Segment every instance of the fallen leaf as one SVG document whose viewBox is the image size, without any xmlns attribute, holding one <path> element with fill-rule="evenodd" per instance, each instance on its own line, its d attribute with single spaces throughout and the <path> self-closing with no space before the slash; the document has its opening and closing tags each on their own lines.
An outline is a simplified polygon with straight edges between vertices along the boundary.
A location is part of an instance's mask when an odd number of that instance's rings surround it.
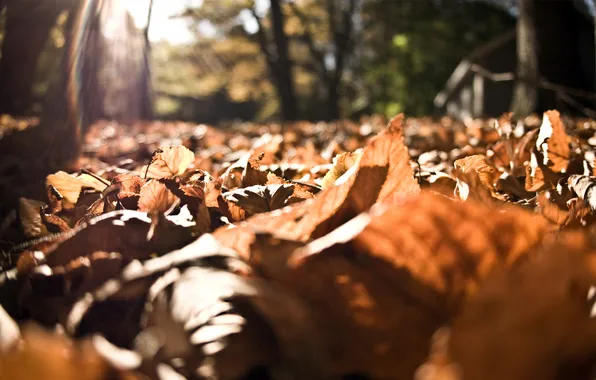
<svg viewBox="0 0 596 380">
<path fill-rule="evenodd" d="M 78 176 L 74 176 L 62 171 L 47 176 L 46 181 L 46 186 L 53 186 L 66 200 L 72 204 L 76 204 L 77 201 L 82 188 L 86 187 L 94 189 L 98 191 L 102 191 L 106 188 L 106 184 L 87 174 L 82 174 Z"/>
<path fill-rule="evenodd" d="M 477 174 L 481 184 L 485 186 L 491 193 L 495 191 L 494 185 L 500 174 L 496 169 L 489 164 L 485 156 L 481 155 L 473 155 L 454 161 L 454 167 L 455 171 L 459 171 L 466 174 L 473 172 Z"/>
<path fill-rule="evenodd" d="M 596 194 L 594 186 L 596 183 L 596 177 L 580 175 L 571 175 L 568 179 L 568 184 L 570 189 L 572 190 L 582 199 L 589 205 L 592 210 L 596 210 Z"/>
<path fill-rule="evenodd" d="M 267 183 L 267 179 L 268 173 L 260 170 L 260 165 L 258 160 L 253 159 L 249 159 L 245 167 L 241 177 L 242 187 L 248 187 L 258 185 L 264 185 Z"/>
<path fill-rule="evenodd" d="M 53 379 L 76 380 L 100 380 L 108 378 L 123 380 L 139 380 L 145 378 L 130 371 L 118 369 L 100 355 L 89 340 L 79 341 L 73 341 L 66 337 L 46 331 L 36 325 L 30 324 L 23 328 L 21 341 L 18 348 L 4 355 L 0 355 L 0 368 L 2 368 L 0 379 L 5 380 Z"/>
<path fill-rule="evenodd" d="M 458 364 L 466 378 L 494 380 L 509 379 L 544 379 L 591 378 L 593 371 L 592 356 L 596 349 L 593 339 L 596 335 L 596 325 L 591 314 L 594 299 L 589 290 L 596 281 L 593 250 L 583 244 L 581 234 L 572 234 L 573 244 L 548 244 L 546 248 L 518 267 L 489 278 L 464 308 L 453 324 L 449 345 L 449 356 L 453 362 Z M 494 360 L 498 351 L 500 359 Z"/>
<path fill-rule="evenodd" d="M 286 206 L 289 198 L 294 193 L 294 185 L 288 184 L 277 184 L 279 185 L 255 186 L 251 186 L 230 191 L 222 194 L 223 199 L 236 205 L 246 211 L 248 216 L 278 209 Z"/>
<path fill-rule="evenodd" d="M 529 192 L 538 192 L 540 191 L 554 188 L 557 182 L 556 173 L 552 172 L 549 168 L 540 163 L 536 153 L 532 151 L 530 164 L 526 166 L 526 174 L 525 189 Z"/>
<path fill-rule="evenodd" d="M 394 117 L 386 129 L 370 140 L 364 149 L 359 164 L 355 165 L 338 179 L 333 186 L 321 192 L 313 199 L 293 205 L 278 212 L 260 214 L 247 220 L 248 224 L 261 231 L 268 231 L 282 238 L 290 240 L 307 240 L 312 237 L 319 237 L 324 235 L 359 213 L 367 210 L 376 202 L 392 203 L 397 201 L 400 197 L 420 192 L 420 188 L 413 175 L 413 171 L 410 165 L 408 151 L 404 145 L 402 128 L 403 116 Z"/>
<path fill-rule="evenodd" d="M 558 111 L 548 111 L 544 113 L 542 124 L 540 128 L 536 142 L 536 149 L 542 154 L 543 158 L 542 164 L 546 166 L 555 173 L 564 173 L 568 168 L 570 156 L 569 137 L 566 133 Z"/>
<path fill-rule="evenodd" d="M 56 215 L 52 214 L 46 214 L 44 211 L 40 214 L 44 224 L 49 232 L 54 233 L 59 233 L 69 231 L 71 228 L 65 220 Z"/>
<path fill-rule="evenodd" d="M 44 235 L 49 232 L 43 222 L 41 215 L 41 208 L 46 204 L 43 202 L 20 197 L 19 200 L 19 217 L 24 234 L 28 237 L 36 237 Z"/>
<path fill-rule="evenodd" d="M 354 153 L 349 152 L 343 153 L 333 158 L 333 166 L 329 172 L 325 175 L 321 182 L 321 187 L 325 189 L 333 185 L 338 178 L 339 178 L 347 171 L 353 166 L 358 164 L 358 162 L 362 155 L 362 151 L 352 152 Z"/>
<path fill-rule="evenodd" d="M 176 202 L 177 198 L 167 187 L 166 185 L 156 180 L 152 180 L 141 187 L 139 201 L 138 199 L 139 210 L 146 212 L 157 212 L 162 213 L 170 209 L 171 206 Z"/>
<path fill-rule="evenodd" d="M 155 153 L 150 164 L 148 166 L 144 166 L 141 172 L 144 176 L 146 172 L 145 178 L 152 178 L 156 179 L 169 178 L 182 174 L 193 163 L 195 158 L 194 153 L 184 146 L 161 146 Z"/>
</svg>

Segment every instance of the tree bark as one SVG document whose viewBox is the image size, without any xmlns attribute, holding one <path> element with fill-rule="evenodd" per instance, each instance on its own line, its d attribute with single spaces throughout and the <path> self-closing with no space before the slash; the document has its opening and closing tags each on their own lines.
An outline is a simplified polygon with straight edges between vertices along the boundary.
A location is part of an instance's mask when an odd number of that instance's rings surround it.
<svg viewBox="0 0 596 380">
<path fill-rule="evenodd" d="M 275 70 L 278 94 L 281 105 L 283 119 L 289 121 L 294 120 L 298 117 L 297 106 L 293 78 L 292 62 L 289 58 L 288 39 L 284 31 L 285 17 L 281 8 L 281 0 L 271 0 L 270 5 L 273 33 L 273 38 L 276 49 Z"/>
<path fill-rule="evenodd" d="M 25 114 L 31 104 L 31 92 L 34 81 L 38 59 L 46 44 L 50 30 L 54 25 L 58 15 L 62 9 L 55 7 L 32 7 L 29 1 L 14 1 L 7 3 L 6 28 L 1 50 L 0 71 L 0 113 L 19 115 Z"/>
<path fill-rule="evenodd" d="M 340 16 L 338 21 L 335 13 L 336 11 L 335 0 L 328 0 L 330 5 L 328 7 L 329 16 L 335 49 L 335 68 L 333 73 L 330 77 L 328 85 L 328 113 L 330 121 L 341 118 L 340 101 L 340 88 L 346 65 L 346 59 L 348 54 L 352 51 L 353 43 L 353 18 L 356 7 L 356 0 L 349 0 L 348 5 L 344 3 L 340 6 Z"/>
<path fill-rule="evenodd" d="M 514 114 L 521 117 L 526 116 L 535 111 L 537 104 L 537 97 L 538 93 L 536 85 L 538 82 L 540 75 L 538 63 L 538 51 L 535 20 L 534 0 L 519 0 L 518 5 L 519 12 L 517 24 L 517 75 L 518 79 L 514 89 L 513 99 L 511 109 Z"/>
</svg>

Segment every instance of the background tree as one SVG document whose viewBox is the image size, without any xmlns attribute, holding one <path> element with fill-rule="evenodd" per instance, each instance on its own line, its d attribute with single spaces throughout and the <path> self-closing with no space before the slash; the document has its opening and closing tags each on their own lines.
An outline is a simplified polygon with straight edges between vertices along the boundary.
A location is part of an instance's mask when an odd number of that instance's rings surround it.
<svg viewBox="0 0 596 380">
<path fill-rule="evenodd" d="M 42 53 L 51 30 L 54 26 L 59 14 L 67 8 L 66 4 L 62 7 L 56 2 L 43 2 L 35 6 L 34 2 L 26 0 L 21 1 L 7 0 L 0 3 L 0 7 L 3 11 L 4 25 L 0 65 L 0 113 L 7 113 L 21 115 L 27 112 L 32 102 L 32 92 L 36 74 L 38 60 Z"/>
<path fill-rule="evenodd" d="M 517 33 L 517 77 L 511 109 L 517 116 L 526 116 L 532 113 L 536 109 L 538 92 L 537 87 L 540 76 L 538 61 L 538 48 L 536 32 L 536 28 L 534 0 L 519 0 L 518 6 Z"/>
<path fill-rule="evenodd" d="M 323 43 L 323 47 L 318 47 L 311 24 L 315 23 L 303 9 L 307 8 L 308 4 L 300 6 L 296 1 L 289 2 L 293 12 L 300 20 L 302 33 L 297 37 L 307 45 L 319 80 L 324 84 L 327 98 L 327 119 L 338 119 L 342 116 L 340 110 L 340 96 L 342 91 L 341 87 L 345 72 L 348 67 L 348 61 L 355 48 L 356 40 L 354 33 L 354 24 L 359 10 L 360 1 L 356 0 L 341 1 L 333 0 L 326 0 L 324 6 L 326 14 L 324 19 L 327 23 L 328 37 Z M 317 6 L 311 3 L 310 7 Z"/>
<path fill-rule="evenodd" d="M 595 72 L 596 62 L 594 54 L 585 54 L 589 51 L 594 51 L 594 26 L 587 2 L 583 0 L 552 0 L 548 1 L 534 0 L 518 0 L 517 39 L 517 50 L 518 54 L 516 82 L 512 110 L 521 116 L 554 108 L 579 112 L 586 107 L 593 108 L 595 104 Z"/>
</svg>

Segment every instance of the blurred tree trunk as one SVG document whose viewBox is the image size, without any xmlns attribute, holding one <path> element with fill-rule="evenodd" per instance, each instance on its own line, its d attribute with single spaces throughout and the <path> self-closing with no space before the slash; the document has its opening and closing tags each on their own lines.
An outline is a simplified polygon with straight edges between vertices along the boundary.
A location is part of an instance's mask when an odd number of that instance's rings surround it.
<svg viewBox="0 0 596 380">
<path fill-rule="evenodd" d="M 2 1 L 1 5 L 6 5 L 6 28 L 1 50 L 0 71 L 0 113 L 18 114 L 24 114 L 31 104 L 31 94 L 37 66 L 38 59 L 46 44 L 49 33 L 62 9 L 57 6 L 32 6 L 31 2 L 25 1 L 14 1 L 8 2 Z"/>
<path fill-rule="evenodd" d="M 277 86 L 277 90 L 281 105 L 282 113 L 284 120 L 295 120 L 297 117 L 297 105 L 294 87 L 293 76 L 292 63 L 289 58 L 288 47 L 288 38 L 284 31 L 285 17 L 281 8 L 281 0 L 271 0 L 270 3 L 272 27 L 273 27 L 273 38 L 276 49 L 276 55 L 274 63 L 274 68 Z"/>
<path fill-rule="evenodd" d="M 154 2 L 153 0 L 149 0 L 147 21 L 144 33 L 144 44 L 143 65 L 141 74 L 142 108 L 141 115 L 142 113 L 144 119 L 149 120 L 154 119 L 153 101 L 151 79 L 151 66 L 150 62 L 151 54 L 151 44 L 149 38 L 149 33 Z"/>
<path fill-rule="evenodd" d="M 331 74 L 328 83 L 329 120 L 332 120 L 341 118 L 340 105 L 340 95 L 342 79 L 345 71 L 348 54 L 353 51 L 353 26 L 353 20 L 356 7 L 356 0 L 341 1 L 339 5 L 339 12 L 336 11 L 337 7 L 335 0 L 328 0 L 328 10 L 330 22 L 330 28 L 332 35 L 332 39 L 334 43 L 335 53 L 334 59 L 335 63 L 335 68 Z"/>
<path fill-rule="evenodd" d="M 532 113 L 536 109 L 538 92 L 536 87 L 540 75 L 538 63 L 538 49 L 536 32 L 534 0 L 518 0 L 518 6 L 519 12 L 517 24 L 517 82 L 515 86 L 511 109 L 514 114 L 518 116 L 526 116 Z"/>
<path fill-rule="evenodd" d="M 590 92 L 594 91 L 595 78 L 594 27 L 589 11 L 582 12 L 583 1 L 561 0 L 534 0 L 534 21 L 537 35 L 539 71 L 541 76 L 552 83 L 572 89 Z M 552 91 L 540 91 L 538 101 L 540 110 L 556 108 L 569 108 L 564 111 L 577 112 L 583 107 L 594 107 L 593 102 L 588 99 Z M 561 99 L 566 99 L 562 103 Z"/>
<path fill-rule="evenodd" d="M 325 6 L 330 34 L 329 38 L 332 48 L 330 52 L 319 49 L 315 44 L 315 38 L 309 25 L 310 21 L 306 14 L 301 10 L 295 2 L 289 3 L 293 11 L 304 25 L 305 33 L 302 37 L 306 43 L 315 64 L 317 74 L 326 88 L 327 96 L 327 120 L 339 119 L 342 115 L 340 105 L 342 80 L 346 70 L 349 55 L 354 52 L 355 41 L 354 30 L 354 19 L 357 6 L 357 0 L 326 0 Z M 327 57 L 332 57 L 333 67 L 329 68 L 326 62 Z"/>
</svg>

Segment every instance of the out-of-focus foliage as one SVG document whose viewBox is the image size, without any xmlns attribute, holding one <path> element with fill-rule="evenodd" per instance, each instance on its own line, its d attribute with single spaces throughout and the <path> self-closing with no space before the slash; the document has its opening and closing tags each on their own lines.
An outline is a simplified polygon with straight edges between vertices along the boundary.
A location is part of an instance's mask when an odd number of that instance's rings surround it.
<svg viewBox="0 0 596 380">
<path fill-rule="evenodd" d="M 402 111 L 419 115 L 432 113 L 432 98 L 441 90 L 449 76 L 460 60 L 484 43 L 514 27 L 515 20 L 504 10 L 492 4 L 475 1 L 407 1 L 374 0 L 367 1 L 364 12 L 366 25 L 364 33 L 364 45 L 366 49 L 363 72 L 369 95 L 368 103 L 372 105 L 374 111 L 390 115 Z"/>
<path fill-rule="evenodd" d="M 468 1 L 429 0 L 407 1 L 379 0 L 355 0 L 357 5 L 352 16 L 352 35 L 340 81 L 335 91 L 339 94 L 340 114 L 345 117 L 372 112 L 391 114 L 402 111 L 416 115 L 432 113 L 432 101 L 460 60 L 481 45 L 512 28 L 515 21 L 504 1 Z M 222 105 L 255 104 L 249 111 L 239 113 L 245 118 L 263 120 L 278 117 L 280 105 L 276 88 L 277 84 L 270 71 L 259 34 L 260 29 L 272 42 L 272 28 L 268 0 L 259 1 L 245 0 L 232 1 L 206 0 L 198 7 L 190 8 L 180 16 L 190 20 L 196 38 L 193 44 L 176 45 L 163 41 L 153 44 L 151 54 L 151 66 L 156 116 L 170 118 L 199 119 L 202 114 L 198 107 L 215 108 L 201 104 L 217 104 L 223 110 L 216 116 L 220 119 L 230 119 L 238 115 L 226 115 Z M 329 1 L 318 0 L 295 0 L 282 3 L 289 54 L 300 119 L 328 119 L 329 81 L 336 67 L 337 42 L 333 38 L 333 32 L 341 22 L 341 17 L 330 17 Z M 59 18 L 48 39 L 47 46 L 39 60 L 34 92 L 36 101 L 45 93 L 57 69 L 65 40 L 64 32 L 67 16 L 65 12 Z M 335 1 L 337 10 L 349 3 Z M 39 112 L 39 104 L 32 109 Z"/>
<path fill-rule="evenodd" d="M 32 91 L 35 100 L 30 109 L 36 113 L 41 112 L 43 97 L 46 92 L 52 83 L 58 79 L 57 71 L 59 72 L 60 61 L 66 41 L 65 29 L 68 18 L 68 11 L 63 11 L 58 17 L 55 25 L 51 30 L 45 47 L 41 54 L 37 63 L 37 71 L 34 85 Z"/>
<path fill-rule="evenodd" d="M 343 82 L 339 89 L 342 112 L 345 116 L 364 110 L 393 114 L 402 110 L 414 114 L 426 114 L 432 112 L 432 99 L 441 88 L 459 61 L 477 47 L 513 27 L 515 20 L 506 9 L 491 3 L 475 1 L 417 1 L 361 0 L 353 16 L 355 27 L 354 47 L 343 73 Z M 266 62 L 258 42 L 258 26 L 255 15 L 261 18 L 260 26 L 266 34 L 271 34 L 271 26 L 267 16 L 268 8 L 256 5 L 267 5 L 267 1 L 258 2 L 246 1 L 226 2 L 207 0 L 200 7 L 188 10 L 185 15 L 192 18 L 196 25 L 207 23 L 216 31 L 208 38 L 200 35 L 193 55 L 204 93 L 225 88 L 233 101 L 252 99 L 261 103 L 261 119 L 275 114 L 277 107 L 274 84 L 267 72 Z M 322 55 L 325 70 L 332 71 L 334 67 L 333 51 L 336 47 L 332 39 L 328 3 L 320 0 L 302 0 L 284 4 L 286 19 L 285 32 L 290 41 L 289 52 L 294 65 L 294 80 L 303 118 L 325 118 L 324 101 L 327 91 L 317 60 L 310 52 L 307 36 L 311 36 L 315 47 Z"/>
</svg>

